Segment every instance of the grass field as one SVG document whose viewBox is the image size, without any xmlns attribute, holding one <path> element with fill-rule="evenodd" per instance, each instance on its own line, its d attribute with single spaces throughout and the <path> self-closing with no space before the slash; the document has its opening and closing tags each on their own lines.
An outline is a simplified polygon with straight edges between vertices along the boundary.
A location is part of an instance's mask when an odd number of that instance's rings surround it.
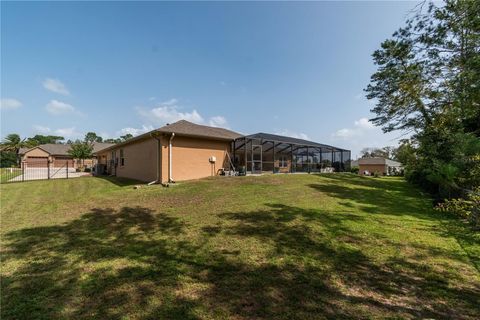
<svg viewBox="0 0 480 320">
<path fill-rule="evenodd" d="M 88 177 L 68 180 L 40 181 L 1 185 L 1 277 L 2 319 L 340 319 L 396 318 L 477 319 L 480 311 L 480 233 L 474 233 L 460 221 L 433 211 L 428 198 L 399 178 L 366 178 L 345 174 L 320 175 L 282 175 L 255 177 L 227 177 L 182 183 L 169 188 L 153 186 L 134 189 L 130 181 Z"/>
</svg>

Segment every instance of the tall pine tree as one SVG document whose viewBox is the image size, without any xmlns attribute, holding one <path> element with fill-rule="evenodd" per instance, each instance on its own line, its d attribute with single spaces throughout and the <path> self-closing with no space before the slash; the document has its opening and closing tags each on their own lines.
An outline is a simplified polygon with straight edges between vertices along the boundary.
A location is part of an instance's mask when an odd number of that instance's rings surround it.
<svg viewBox="0 0 480 320">
<path fill-rule="evenodd" d="M 375 124 L 381 126 L 385 132 L 396 130 L 412 132 L 411 145 L 416 147 L 416 159 L 407 164 L 407 176 L 410 180 L 419 183 L 440 197 L 446 197 L 461 194 L 464 190 L 473 188 L 480 183 L 479 169 L 480 163 L 480 7 L 480 1 L 447 1 L 440 6 L 423 3 L 417 7 L 417 12 L 412 19 L 407 20 L 406 25 L 393 34 L 392 38 L 383 42 L 380 48 L 372 55 L 378 70 L 371 76 L 371 81 L 366 90 L 368 98 L 374 100 L 376 104 L 372 111 L 377 116 L 370 120 Z"/>
</svg>

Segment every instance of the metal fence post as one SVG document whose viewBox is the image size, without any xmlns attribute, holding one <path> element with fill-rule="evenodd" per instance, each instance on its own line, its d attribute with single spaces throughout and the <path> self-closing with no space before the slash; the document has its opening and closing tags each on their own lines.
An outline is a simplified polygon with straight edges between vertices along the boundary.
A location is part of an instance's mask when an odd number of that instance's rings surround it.
<svg viewBox="0 0 480 320">
<path fill-rule="evenodd" d="M 68 161 L 69 161 L 67 158 L 66 167 L 66 177 L 68 180 Z"/>
<path fill-rule="evenodd" d="M 50 162 L 47 158 L 47 176 L 49 180 L 50 178 Z"/>
<path fill-rule="evenodd" d="M 22 182 L 24 182 L 25 176 L 25 163 L 22 163 Z"/>
</svg>

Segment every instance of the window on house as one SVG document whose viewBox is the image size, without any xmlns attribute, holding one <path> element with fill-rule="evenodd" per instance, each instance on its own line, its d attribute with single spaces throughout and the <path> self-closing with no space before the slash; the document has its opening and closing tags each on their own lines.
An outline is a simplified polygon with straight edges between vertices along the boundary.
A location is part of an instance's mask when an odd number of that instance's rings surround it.
<svg viewBox="0 0 480 320">
<path fill-rule="evenodd" d="M 279 166 L 280 168 L 284 168 L 288 167 L 287 158 L 287 156 L 283 155 L 282 154 L 279 158 Z"/>
<path fill-rule="evenodd" d="M 125 165 L 124 150 L 122 149 L 120 149 L 120 165 L 123 166 Z"/>
</svg>

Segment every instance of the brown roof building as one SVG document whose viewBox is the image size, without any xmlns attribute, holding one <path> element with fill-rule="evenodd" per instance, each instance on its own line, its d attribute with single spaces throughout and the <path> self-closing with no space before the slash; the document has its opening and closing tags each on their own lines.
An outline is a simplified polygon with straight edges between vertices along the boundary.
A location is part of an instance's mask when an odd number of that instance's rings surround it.
<svg viewBox="0 0 480 320">
<path fill-rule="evenodd" d="M 43 144 L 30 148 L 21 148 L 18 153 L 21 159 L 22 166 L 27 167 L 47 167 L 49 164 L 53 167 L 59 167 L 68 166 L 75 169 L 81 162 L 73 158 L 68 152 L 70 149 L 71 145 L 67 144 Z M 95 153 L 114 145 L 110 143 L 99 143 L 95 142 L 93 145 L 93 152 Z M 84 163 L 84 165 L 91 166 L 95 163 L 95 159 L 87 159 Z"/>
<path fill-rule="evenodd" d="M 123 142 L 96 152 L 102 173 L 154 183 L 167 183 L 177 181 L 195 179 L 211 176 L 227 171 L 239 171 L 244 173 L 283 172 L 313 172 L 322 170 L 343 171 L 350 158 L 350 151 L 309 141 L 276 135 L 260 134 L 248 136 L 226 129 L 196 124 L 184 120 L 180 120 Z"/>
<path fill-rule="evenodd" d="M 395 175 L 400 173 L 403 169 L 403 165 L 399 162 L 392 160 L 380 157 L 372 157 L 370 158 L 362 158 L 358 160 L 359 174 L 362 175 L 372 175 L 376 173 L 383 175 Z"/>
</svg>

